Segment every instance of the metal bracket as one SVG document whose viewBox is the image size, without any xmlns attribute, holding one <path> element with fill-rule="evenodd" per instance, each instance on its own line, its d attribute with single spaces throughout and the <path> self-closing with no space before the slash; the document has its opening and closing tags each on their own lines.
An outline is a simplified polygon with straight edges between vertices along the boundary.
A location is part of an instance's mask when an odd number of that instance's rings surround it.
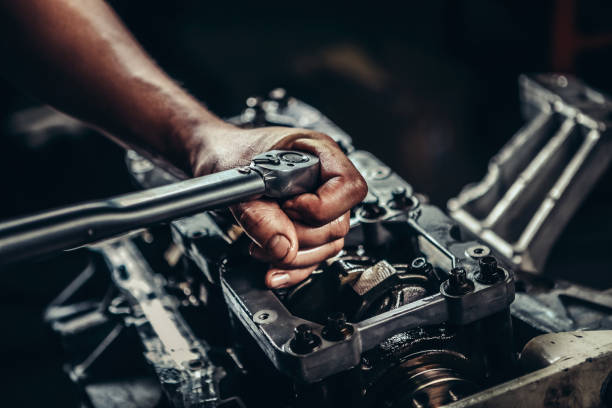
<svg viewBox="0 0 612 408">
<path fill-rule="evenodd" d="M 524 113 L 529 122 L 490 161 L 488 172 L 481 182 L 466 186 L 457 197 L 447 202 L 451 217 L 486 243 L 513 265 L 523 271 L 541 273 L 552 246 L 583 200 L 605 170 L 612 159 L 612 100 L 574 78 L 560 75 L 539 75 L 534 77 L 521 76 L 519 80 Z"/>
</svg>

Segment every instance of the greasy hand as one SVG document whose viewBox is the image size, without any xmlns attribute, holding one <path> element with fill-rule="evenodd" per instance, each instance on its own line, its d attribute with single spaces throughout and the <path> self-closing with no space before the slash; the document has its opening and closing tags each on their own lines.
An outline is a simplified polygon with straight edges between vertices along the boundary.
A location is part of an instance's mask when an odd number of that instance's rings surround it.
<svg viewBox="0 0 612 408">
<path fill-rule="evenodd" d="M 266 285 L 272 288 L 279 288 L 293 285 L 305 279 L 324 260 L 334 255 L 342 249 L 345 236 L 349 229 L 349 210 L 364 198 L 367 192 L 367 185 L 362 177 L 332 139 L 321 133 L 303 129 L 272 127 L 246 130 L 228 127 L 217 134 L 213 142 L 194 159 L 194 172 L 196 176 L 248 164 L 256 154 L 275 149 L 300 150 L 313 153 L 320 158 L 321 185 L 315 192 L 300 195 L 281 203 L 268 199 L 261 199 L 236 205 L 231 208 L 233 215 L 252 240 L 251 253 L 253 257 L 272 264 L 265 277 Z"/>
</svg>

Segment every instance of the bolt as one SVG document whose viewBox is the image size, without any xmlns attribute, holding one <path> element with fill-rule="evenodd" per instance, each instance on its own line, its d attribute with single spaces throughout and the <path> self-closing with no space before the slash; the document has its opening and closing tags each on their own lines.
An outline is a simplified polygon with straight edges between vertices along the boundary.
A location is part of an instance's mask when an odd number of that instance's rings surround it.
<svg viewBox="0 0 612 408">
<path fill-rule="evenodd" d="M 376 218 L 384 213 L 384 209 L 379 206 L 379 200 L 377 196 L 373 194 L 369 193 L 367 195 L 361 203 L 364 217 L 371 219 Z"/>
<path fill-rule="evenodd" d="M 450 272 L 449 280 L 449 284 L 454 287 L 459 287 L 464 286 L 467 281 L 467 275 L 465 270 L 466 269 L 458 267 L 460 268 L 453 268 Z"/>
<path fill-rule="evenodd" d="M 262 99 L 259 97 L 252 97 L 254 96 L 247 98 L 246 103 L 247 107 L 252 108 L 260 107 L 262 102 Z"/>
<path fill-rule="evenodd" d="M 269 93 L 270 100 L 271 99 L 277 102 L 279 107 L 282 108 L 286 107 L 288 103 L 289 98 L 285 89 L 281 88 L 277 88 L 273 90 Z"/>
<path fill-rule="evenodd" d="M 199 359 L 193 359 L 188 362 L 189 369 L 194 370 L 194 371 L 202 368 L 203 366 L 203 364 L 201 360 Z"/>
<path fill-rule="evenodd" d="M 347 339 L 352 335 L 353 331 L 353 327 L 347 323 L 345 314 L 341 312 L 331 313 L 327 318 L 327 323 L 323 329 L 322 335 L 326 340 L 333 341 L 338 341 L 342 340 Z"/>
<path fill-rule="evenodd" d="M 266 114 L 262 104 L 263 100 L 259 97 L 250 97 L 246 99 L 247 111 L 251 111 L 252 122 L 256 124 L 265 124 L 266 120 Z"/>
<path fill-rule="evenodd" d="M 392 199 L 390 206 L 395 209 L 400 209 L 404 208 L 410 204 L 410 198 L 407 196 L 407 192 L 406 188 L 402 186 L 398 186 L 391 191 Z"/>
<path fill-rule="evenodd" d="M 485 256 L 479 259 L 479 271 L 474 278 L 479 282 L 485 284 L 492 284 L 500 280 L 504 276 L 501 272 L 496 259 L 492 256 Z"/>
<path fill-rule="evenodd" d="M 474 289 L 474 284 L 467 278 L 467 274 L 464 268 L 460 267 L 457 267 L 450 270 L 449 277 L 445 289 L 448 294 L 456 296 L 460 296 L 465 294 L 469 292 Z"/>
<path fill-rule="evenodd" d="M 434 272 L 433 267 L 424 257 L 417 257 L 411 262 L 410 267 L 410 272 L 423 275 L 428 277 L 430 276 L 434 276 Z"/>
<path fill-rule="evenodd" d="M 406 196 L 406 188 L 402 186 L 398 186 L 394 188 L 391 193 L 393 198 L 396 200 L 399 199 L 404 199 Z"/>
<path fill-rule="evenodd" d="M 315 350 L 321 343 L 321 339 L 317 335 L 312 332 L 312 328 L 307 324 L 301 324 L 294 328 L 294 338 L 290 344 L 291 348 L 295 353 L 300 354 L 307 354 Z"/>
<path fill-rule="evenodd" d="M 182 380 L 181 372 L 174 368 L 162 368 L 159 373 L 159 377 L 162 383 L 169 385 L 175 385 L 179 384 Z"/>
</svg>

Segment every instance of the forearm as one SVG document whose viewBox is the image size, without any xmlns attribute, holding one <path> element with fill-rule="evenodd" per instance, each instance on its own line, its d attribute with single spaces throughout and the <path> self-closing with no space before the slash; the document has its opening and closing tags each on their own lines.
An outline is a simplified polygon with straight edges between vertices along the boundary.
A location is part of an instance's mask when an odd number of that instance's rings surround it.
<svg viewBox="0 0 612 408">
<path fill-rule="evenodd" d="M 161 154 L 178 167 L 188 172 L 192 171 L 196 153 L 206 148 L 206 133 L 227 126 L 171 80 L 149 57 L 123 25 L 109 6 L 103 0 L 32 0 L 24 1 L 0 0 L 0 21 L 4 59 L 3 70 L 24 89 L 48 103 L 104 130 L 130 145 L 134 145 L 155 154 Z"/>
<path fill-rule="evenodd" d="M 302 150 L 319 156 L 321 186 L 313 193 L 299 195 L 281 204 L 272 200 L 256 200 L 235 206 L 231 211 L 253 241 L 252 255 L 273 265 L 267 272 L 266 283 L 271 287 L 285 287 L 302 281 L 325 259 L 337 253 L 343 246 L 343 237 L 349 230 L 348 210 L 363 199 L 367 191 L 366 183 L 335 142 L 327 136 L 307 129 L 280 127 L 267 127 L 244 130 L 228 125 L 213 115 L 162 72 L 141 48 L 103 0 L 0 0 L 0 52 L 5 58 L 1 66 L 25 88 L 38 97 L 78 118 L 89 122 L 127 143 L 161 155 L 188 173 L 198 176 L 247 164 L 254 155 L 275 149 Z"/>
</svg>

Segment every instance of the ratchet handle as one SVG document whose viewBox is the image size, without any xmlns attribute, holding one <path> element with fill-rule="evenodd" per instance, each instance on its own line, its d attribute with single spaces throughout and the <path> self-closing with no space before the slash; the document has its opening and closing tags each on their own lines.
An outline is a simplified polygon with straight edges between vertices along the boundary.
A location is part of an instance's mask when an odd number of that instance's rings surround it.
<svg viewBox="0 0 612 408">
<path fill-rule="evenodd" d="M 61 250 L 68 249 L 94 242 L 136 229 L 194 214 L 202 211 L 225 207 L 229 205 L 263 196 L 283 198 L 314 190 L 318 186 L 319 172 L 319 162 L 317 157 L 306 153 L 290 151 L 271 151 L 255 157 L 250 166 L 225 171 L 164 186 L 119 196 L 113 198 L 74 205 L 37 214 L 18 218 L 0 223 L 0 265 Z"/>
</svg>

